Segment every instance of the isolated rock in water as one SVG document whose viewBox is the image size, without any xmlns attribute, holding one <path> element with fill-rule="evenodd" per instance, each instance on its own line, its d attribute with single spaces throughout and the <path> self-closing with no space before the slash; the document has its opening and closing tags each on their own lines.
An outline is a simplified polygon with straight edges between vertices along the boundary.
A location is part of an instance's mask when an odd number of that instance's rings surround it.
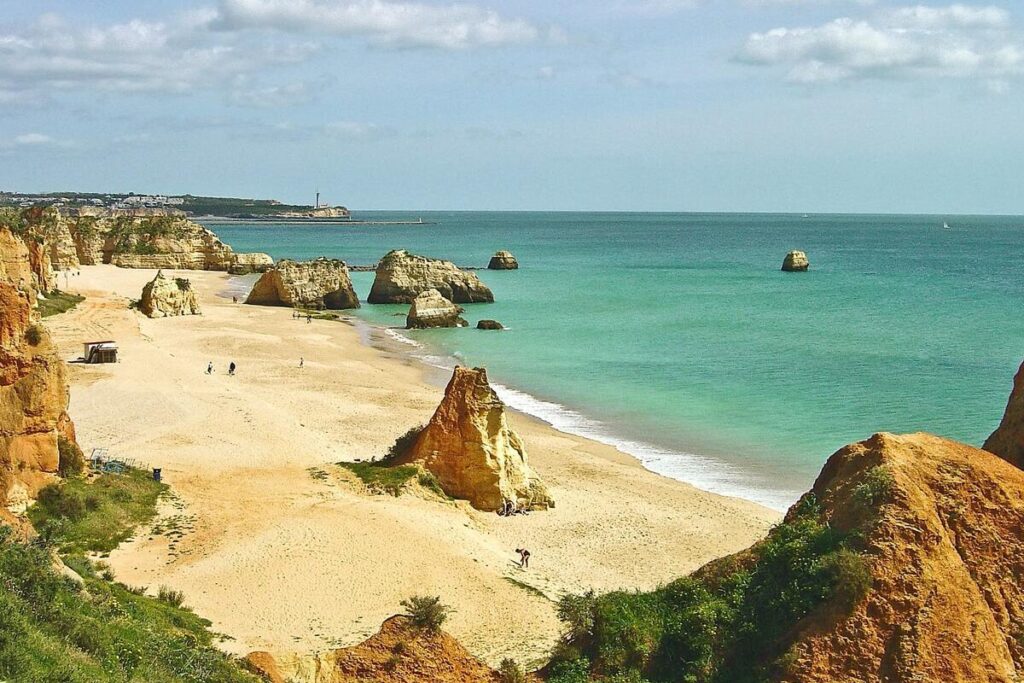
<svg viewBox="0 0 1024 683">
<path fill-rule="evenodd" d="M 462 327 L 468 324 L 460 315 L 464 309 L 446 299 L 434 288 L 420 294 L 414 299 L 407 316 L 407 329 L 418 329 L 440 327 Z"/>
<path fill-rule="evenodd" d="M 0 507 L 19 513 L 43 486 L 53 481 L 59 465 L 58 437 L 75 440 L 74 426 L 67 413 L 69 394 L 64 362 L 59 357 L 47 330 L 40 322 L 35 306 L 35 275 L 31 268 L 28 246 L 7 230 L 0 228 Z"/>
<path fill-rule="evenodd" d="M 780 633 L 791 627 L 793 641 L 786 651 L 787 671 L 778 679 L 793 683 L 837 681 L 940 681 L 952 683 L 1016 681 L 1024 665 L 1024 643 L 1020 637 L 1024 611 L 1024 472 L 986 451 L 928 434 L 892 435 L 883 433 L 843 448 L 830 457 L 809 494 L 789 511 L 788 520 L 814 504 L 831 530 L 860 537 L 871 581 L 867 594 L 851 608 L 827 602 L 793 625 L 780 625 Z"/>
<path fill-rule="evenodd" d="M 427 425 L 400 461 L 419 463 L 435 475 L 444 491 L 452 497 L 468 500 L 476 509 L 497 511 L 509 500 L 518 508 L 545 509 L 554 504 L 544 485 L 529 466 L 523 443 L 507 424 L 504 404 L 490 386 L 484 369 L 456 367 L 442 401 Z"/>
<path fill-rule="evenodd" d="M 312 261 L 301 262 L 283 260 L 262 275 L 255 284 L 246 300 L 247 304 L 286 306 L 309 308 L 323 308 L 335 310 L 360 308 L 360 303 L 352 285 L 347 266 L 342 260 L 319 258 Z"/>
<path fill-rule="evenodd" d="M 800 272 L 807 271 L 809 267 L 809 262 L 804 251 L 791 251 L 786 255 L 781 270 L 788 272 Z"/>
<path fill-rule="evenodd" d="M 455 638 L 443 631 L 432 632 L 428 629 L 416 627 L 407 616 L 393 616 L 386 620 L 376 634 L 359 644 L 307 657 L 296 656 L 280 658 L 271 670 L 267 657 L 259 656 L 259 666 L 264 671 L 270 670 L 284 674 L 282 680 L 326 683 L 497 683 L 499 674 L 471 655 Z"/>
<path fill-rule="evenodd" d="M 251 253 L 237 253 L 233 255 L 233 260 L 228 271 L 236 275 L 243 275 L 251 273 L 264 273 L 274 266 L 274 261 L 268 254 L 256 252 Z"/>
<path fill-rule="evenodd" d="M 497 252 L 490 260 L 488 265 L 488 269 L 493 270 L 509 270 L 518 269 L 519 265 L 516 259 L 511 252 L 502 250 Z"/>
<path fill-rule="evenodd" d="M 196 294 L 189 280 L 182 278 L 168 278 L 159 270 L 154 279 L 144 286 L 139 306 L 141 312 L 151 318 L 187 315 L 195 315 L 201 312 Z"/>
<path fill-rule="evenodd" d="M 1024 469 L 1024 364 L 1022 364 L 1015 377 L 1013 387 L 1002 419 L 998 427 L 985 441 L 983 449 L 1001 457 L 1019 468 Z"/>
<path fill-rule="evenodd" d="M 430 289 L 436 289 L 443 297 L 456 304 L 486 302 L 493 302 L 493 294 L 479 279 L 475 273 L 463 271 L 451 262 L 433 259 L 415 255 L 403 250 L 389 252 L 378 264 L 374 281 L 367 301 L 374 304 L 391 303 L 410 303 L 420 294 Z"/>
<path fill-rule="evenodd" d="M 505 328 L 499 321 L 486 319 L 478 321 L 477 325 L 477 329 L 484 330 L 502 330 Z"/>
</svg>

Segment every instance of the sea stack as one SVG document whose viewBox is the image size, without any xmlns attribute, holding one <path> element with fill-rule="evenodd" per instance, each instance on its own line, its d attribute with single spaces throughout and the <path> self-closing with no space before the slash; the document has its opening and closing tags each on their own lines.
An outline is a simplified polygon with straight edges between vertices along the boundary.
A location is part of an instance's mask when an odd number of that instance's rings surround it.
<svg viewBox="0 0 1024 683">
<path fill-rule="evenodd" d="M 377 266 L 375 278 L 367 300 L 371 304 L 400 303 L 411 303 L 420 294 L 430 289 L 435 289 L 446 299 L 456 304 L 494 302 L 493 293 L 479 279 L 475 273 L 463 271 L 451 262 L 418 256 L 403 250 L 398 250 L 387 253 Z"/>
<path fill-rule="evenodd" d="M 300 262 L 284 259 L 262 275 L 253 287 L 245 303 L 257 305 L 285 306 L 336 310 L 360 308 L 360 303 L 352 285 L 347 266 L 342 260 L 319 258 L 312 261 Z"/>
<path fill-rule="evenodd" d="M 167 278 L 160 269 L 152 281 L 143 287 L 139 308 L 142 313 L 151 318 L 201 314 L 198 300 L 189 280 L 182 278 Z"/>
<path fill-rule="evenodd" d="M 1024 469 L 1024 364 L 1022 364 L 1015 376 L 1012 390 L 1002 419 L 998 427 L 984 442 L 983 449 L 1001 457 L 1020 469 Z"/>
<path fill-rule="evenodd" d="M 444 298 L 435 288 L 419 294 L 414 300 L 407 315 L 407 329 L 418 329 L 444 327 L 462 327 L 469 324 L 459 316 L 464 311 L 461 307 Z"/>
<path fill-rule="evenodd" d="M 480 330 L 503 330 L 504 326 L 498 321 L 494 320 L 485 319 L 478 321 L 476 328 Z"/>
<path fill-rule="evenodd" d="M 519 268 L 519 264 L 512 253 L 508 251 L 503 250 L 497 252 L 491 258 L 488 265 L 488 270 L 514 270 Z"/>
<path fill-rule="evenodd" d="M 781 270 L 787 272 L 803 272 L 808 270 L 809 266 L 809 262 L 804 251 L 795 250 L 789 252 L 785 258 Z"/>
<path fill-rule="evenodd" d="M 468 500 L 474 508 L 489 511 L 502 510 L 509 502 L 519 509 L 545 509 L 555 505 L 545 486 L 529 466 L 523 442 L 507 423 L 504 404 L 490 386 L 484 369 L 456 367 L 439 406 L 408 452 L 400 458 L 399 462 L 420 464 L 435 475 L 445 493 L 455 498 Z"/>
</svg>

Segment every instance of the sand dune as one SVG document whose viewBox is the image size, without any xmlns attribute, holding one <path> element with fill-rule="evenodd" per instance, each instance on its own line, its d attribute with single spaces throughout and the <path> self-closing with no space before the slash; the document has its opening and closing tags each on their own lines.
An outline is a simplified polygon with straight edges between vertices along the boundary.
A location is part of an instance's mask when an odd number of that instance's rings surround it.
<svg viewBox="0 0 1024 683">
<path fill-rule="evenodd" d="M 493 663 L 508 655 L 527 661 L 544 656 L 559 633 L 553 600 L 566 591 L 650 588 L 718 556 L 749 546 L 779 515 L 749 502 L 710 494 L 651 473 L 613 448 L 562 433 L 524 415 L 512 414 L 513 427 L 524 437 L 532 463 L 559 503 L 555 510 L 507 519 L 426 496 L 372 496 L 333 462 L 381 455 L 400 433 L 427 420 L 443 394 L 415 363 L 361 344 L 357 330 L 341 322 L 292 320 L 289 309 L 244 306 L 219 297 L 229 277 L 222 273 L 185 273 L 199 290 L 203 316 L 149 320 L 126 307 L 154 272 L 96 265 L 71 278 L 71 286 L 89 297 L 77 309 L 49 321 L 64 355 L 75 358 L 88 338 L 111 338 L 121 343 L 121 363 L 109 366 L 73 366 L 71 411 L 84 449 L 98 447 L 160 467 L 176 495 L 164 502 L 156 533 L 146 529 L 108 558 L 119 580 L 151 589 L 164 584 L 185 592 L 187 603 L 229 637 L 223 647 L 238 654 L 261 648 L 283 656 L 356 643 L 371 633 L 411 594 L 436 594 L 456 609 L 448 629 L 474 653 Z M 516 567 L 514 549 L 525 544 L 533 554 L 528 572 Z M 237 377 L 226 376 L 231 360 L 239 365 Z M 218 372 L 204 374 L 210 360 Z"/>
</svg>

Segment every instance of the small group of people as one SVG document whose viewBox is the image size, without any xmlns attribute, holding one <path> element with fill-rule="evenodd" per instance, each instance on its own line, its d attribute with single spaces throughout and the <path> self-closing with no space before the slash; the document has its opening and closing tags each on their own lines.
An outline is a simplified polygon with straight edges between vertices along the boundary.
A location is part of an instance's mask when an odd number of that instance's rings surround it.
<svg viewBox="0 0 1024 683">
<path fill-rule="evenodd" d="M 529 513 L 528 508 L 519 508 L 514 500 L 505 500 L 502 505 L 502 507 L 496 512 L 500 516 L 510 516 L 520 514 L 525 515 Z"/>
<path fill-rule="evenodd" d="M 303 317 L 301 312 L 293 309 L 292 314 L 293 319 L 300 319 Z M 312 320 L 312 315 L 308 311 L 305 315 L 307 324 L 310 324 Z"/>
<path fill-rule="evenodd" d="M 229 363 L 228 370 L 228 376 L 234 376 L 236 369 L 236 365 L 234 361 Z M 206 373 L 208 375 L 214 374 L 215 370 L 214 365 L 212 361 L 210 361 L 207 366 Z"/>
</svg>

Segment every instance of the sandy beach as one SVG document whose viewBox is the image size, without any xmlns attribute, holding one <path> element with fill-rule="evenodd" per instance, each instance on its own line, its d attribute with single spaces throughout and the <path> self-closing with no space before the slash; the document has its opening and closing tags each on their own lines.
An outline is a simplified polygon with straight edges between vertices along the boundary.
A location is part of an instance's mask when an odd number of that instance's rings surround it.
<svg viewBox="0 0 1024 683">
<path fill-rule="evenodd" d="M 154 592 L 163 584 L 185 592 L 186 603 L 228 637 L 222 647 L 239 655 L 259 648 L 284 657 L 353 644 L 369 635 L 412 594 L 438 595 L 456 610 L 446 627 L 473 653 L 494 664 L 507 655 L 529 663 L 545 656 L 559 633 L 554 600 L 569 591 L 653 588 L 714 558 L 746 548 L 781 516 L 754 503 L 712 494 L 647 471 L 634 459 L 610 447 L 560 432 L 523 414 L 511 414 L 512 425 L 524 439 L 531 462 L 558 502 L 555 509 L 507 519 L 425 495 L 373 495 L 335 462 L 382 456 L 397 436 L 429 419 L 443 392 L 416 362 L 363 344 L 357 328 L 343 322 L 294 320 L 289 309 L 238 305 L 221 296 L 230 276 L 211 272 L 176 272 L 191 279 L 201 298 L 204 315 L 150 320 L 127 307 L 155 272 L 93 265 L 70 279 L 70 289 L 88 297 L 74 310 L 46 321 L 67 360 L 81 355 L 81 342 L 109 338 L 120 343 L 121 362 L 105 366 L 71 365 L 71 412 L 84 451 L 96 448 L 161 469 L 174 494 L 163 503 L 160 519 L 106 558 L 119 580 Z M 529 571 L 518 568 L 514 549 L 525 545 L 532 553 Z M 231 361 L 239 366 L 235 377 L 226 372 Z M 210 360 L 217 372 L 204 374 Z"/>
</svg>

